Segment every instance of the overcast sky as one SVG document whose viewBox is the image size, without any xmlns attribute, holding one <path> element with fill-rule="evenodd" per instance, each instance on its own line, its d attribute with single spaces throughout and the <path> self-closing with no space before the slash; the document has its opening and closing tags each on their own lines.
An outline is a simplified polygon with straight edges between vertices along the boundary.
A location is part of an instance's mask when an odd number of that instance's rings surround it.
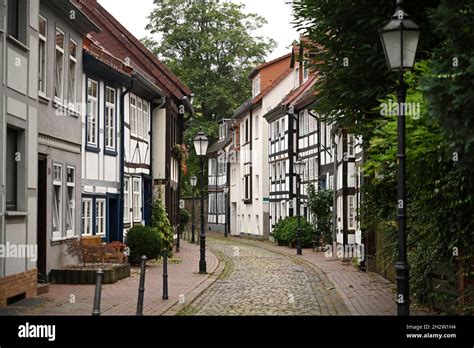
<svg viewBox="0 0 474 348">
<path fill-rule="evenodd" d="M 272 37 L 278 45 L 274 52 L 268 55 L 268 60 L 272 59 L 290 52 L 289 47 L 293 41 L 299 37 L 298 33 L 292 27 L 290 23 L 292 19 L 291 10 L 291 6 L 285 3 L 289 0 L 230 0 L 239 3 L 244 3 L 246 6 L 246 11 L 259 14 L 267 19 L 268 24 L 258 32 L 256 34 L 260 36 Z M 148 22 L 147 17 L 153 9 L 153 0 L 99 0 L 99 3 L 105 8 L 131 32 L 135 36 L 139 39 L 150 34 L 145 30 L 145 26 Z"/>
</svg>

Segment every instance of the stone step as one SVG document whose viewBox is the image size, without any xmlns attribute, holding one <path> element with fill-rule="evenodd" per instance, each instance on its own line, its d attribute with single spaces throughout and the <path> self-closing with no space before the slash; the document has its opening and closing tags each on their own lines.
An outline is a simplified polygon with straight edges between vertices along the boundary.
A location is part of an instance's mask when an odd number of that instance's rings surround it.
<svg viewBox="0 0 474 348">
<path fill-rule="evenodd" d="M 44 294 L 48 293 L 49 291 L 49 283 L 44 283 L 46 284 L 38 284 L 37 287 L 37 294 L 38 296 Z"/>
</svg>

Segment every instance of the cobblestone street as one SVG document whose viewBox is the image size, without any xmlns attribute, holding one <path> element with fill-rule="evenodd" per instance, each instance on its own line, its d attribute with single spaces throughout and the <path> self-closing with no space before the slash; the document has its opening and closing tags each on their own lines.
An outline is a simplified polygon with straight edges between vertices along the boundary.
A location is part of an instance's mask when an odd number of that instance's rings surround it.
<svg viewBox="0 0 474 348">
<path fill-rule="evenodd" d="M 350 313 L 344 302 L 323 272 L 318 272 L 293 256 L 286 255 L 253 245 L 241 243 L 233 239 L 225 240 L 221 238 L 208 238 L 208 246 L 225 264 L 225 268 L 216 281 L 190 304 L 183 308 L 177 315 L 349 315 Z"/>
</svg>

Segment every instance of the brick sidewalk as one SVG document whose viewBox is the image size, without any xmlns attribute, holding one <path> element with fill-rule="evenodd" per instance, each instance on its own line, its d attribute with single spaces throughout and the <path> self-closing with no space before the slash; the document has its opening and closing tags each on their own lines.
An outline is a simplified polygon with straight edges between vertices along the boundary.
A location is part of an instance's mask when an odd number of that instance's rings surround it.
<svg viewBox="0 0 474 348">
<path fill-rule="evenodd" d="M 326 258 L 323 252 L 313 252 L 312 249 L 303 249 L 303 255 L 297 257 L 304 260 L 313 267 L 323 272 L 333 284 L 338 293 L 341 297 L 352 315 L 368 315 L 372 316 L 377 315 L 396 315 L 395 290 L 395 285 L 378 274 L 371 272 L 362 272 L 357 269 L 350 263 L 335 259 Z M 231 238 L 242 243 L 249 243 L 284 254 L 296 257 L 296 250 L 286 247 L 278 246 L 271 242 L 250 240 L 236 237 Z M 412 309 L 412 314 L 417 315 L 429 315 L 429 311 L 418 309 Z M 212 236 L 216 238 L 221 238 L 221 236 L 213 234 Z"/>
<path fill-rule="evenodd" d="M 202 275 L 198 273 L 199 259 L 199 246 L 182 241 L 179 253 L 174 253 L 174 258 L 183 260 L 178 264 L 168 264 L 169 301 L 162 300 L 162 265 L 147 265 L 146 274 L 144 309 L 144 315 L 161 315 L 175 305 L 180 299 L 180 295 L 184 295 L 185 304 L 191 302 L 200 292 L 195 290 L 203 289 L 206 283 L 212 282 L 212 273 L 216 271 L 219 261 L 212 252 L 206 249 L 206 256 L 208 275 Z M 0 310 L 0 315 L 91 315 L 93 304 L 95 285 L 55 285 L 51 284 L 49 293 L 42 295 L 37 298 L 25 300 Z M 140 269 L 133 266 L 130 277 L 111 285 L 103 285 L 102 290 L 101 315 L 136 315 Z M 69 300 L 75 296 L 74 304 Z"/>
</svg>

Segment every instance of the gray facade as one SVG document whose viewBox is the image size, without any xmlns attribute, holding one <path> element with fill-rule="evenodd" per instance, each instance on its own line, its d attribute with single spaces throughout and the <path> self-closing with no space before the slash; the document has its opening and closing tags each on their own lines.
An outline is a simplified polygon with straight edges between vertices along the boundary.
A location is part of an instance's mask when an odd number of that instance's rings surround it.
<svg viewBox="0 0 474 348">
<path fill-rule="evenodd" d="M 82 102 L 83 90 L 82 38 L 88 32 L 94 29 L 94 25 L 73 5 L 67 1 L 41 1 L 39 18 L 40 28 L 38 58 L 39 94 L 38 149 L 39 167 L 38 178 L 40 185 L 38 204 L 39 213 L 42 218 L 38 220 L 39 246 L 38 272 L 46 279 L 51 269 L 75 263 L 67 252 L 68 241 L 80 238 L 81 206 L 81 148 L 82 144 L 81 115 L 86 110 Z"/>
<path fill-rule="evenodd" d="M 14 1 L 0 0 L 0 126 L 0 245 L 36 246 L 36 226 L 37 212 L 36 208 L 37 190 L 37 120 L 38 116 L 37 101 L 37 67 L 38 21 L 39 1 Z M 30 257 L 0 255 L 0 290 L 2 286 L 2 278 L 34 272 L 36 268 L 36 262 Z M 5 299 L 16 295 L 21 289 L 10 289 L 8 294 L 2 293 Z M 0 295 L 0 306 L 4 302 Z"/>
</svg>

